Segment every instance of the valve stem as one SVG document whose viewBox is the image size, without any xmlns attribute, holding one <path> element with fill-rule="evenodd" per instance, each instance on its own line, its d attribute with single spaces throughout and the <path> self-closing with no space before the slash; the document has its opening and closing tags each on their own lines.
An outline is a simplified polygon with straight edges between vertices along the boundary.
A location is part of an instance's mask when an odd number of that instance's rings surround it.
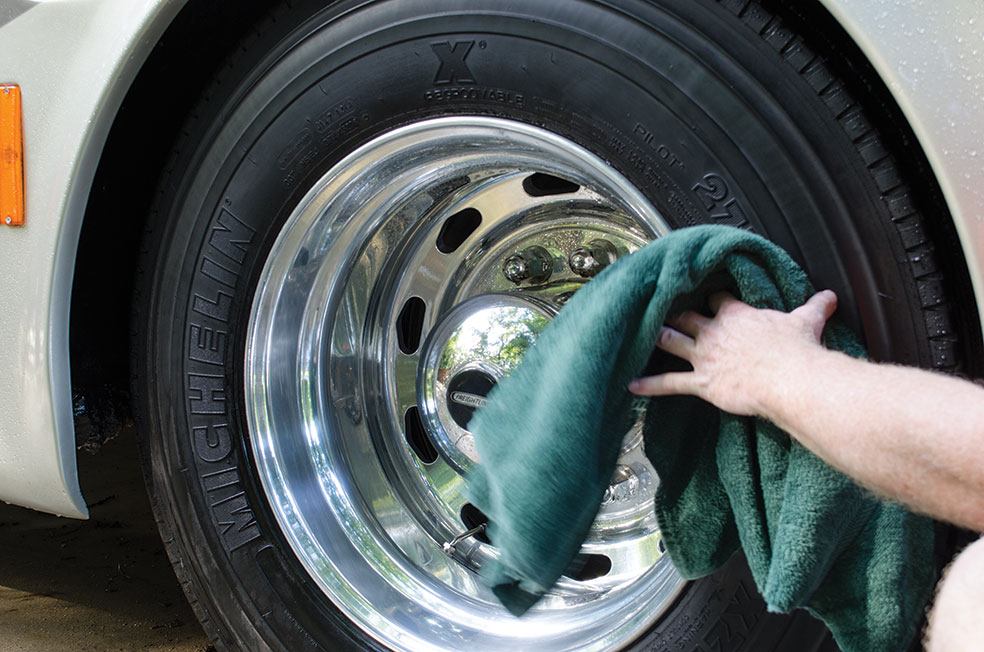
<svg viewBox="0 0 984 652">
<path fill-rule="evenodd" d="M 456 547 L 463 541 L 471 537 L 484 533 L 486 529 L 487 524 L 483 523 L 457 536 L 449 542 L 445 542 L 443 545 L 444 552 L 449 556 L 453 556 L 456 551 Z"/>
</svg>

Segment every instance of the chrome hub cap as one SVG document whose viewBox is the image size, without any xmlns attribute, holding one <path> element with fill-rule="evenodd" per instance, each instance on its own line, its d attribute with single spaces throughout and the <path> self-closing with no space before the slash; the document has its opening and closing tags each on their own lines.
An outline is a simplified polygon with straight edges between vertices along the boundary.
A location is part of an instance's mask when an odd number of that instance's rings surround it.
<svg viewBox="0 0 984 652">
<path fill-rule="evenodd" d="M 427 432 L 451 465 L 460 472 L 465 472 L 471 464 L 479 462 L 473 437 L 467 426 L 472 414 L 485 403 L 485 398 L 497 382 L 514 368 L 556 311 L 549 303 L 516 294 L 484 294 L 467 300 L 449 312 L 433 331 L 424 350 L 418 374 L 418 395 L 420 410 Z"/>
<path fill-rule="evenodd" d="M 616 471 L 581 556 L 581 568 L 562 580 L 529 614 L 518 620 L 503 609 L 481 580 L 482 566 L 498 552 L 481 534 L 458 540 L 458 535 L 481 524 L 483 516 L 465 500 L 463 475 L 479 461 L 467 424 L 493 385 L 508 373 L 573 292 L 607 264 L 667 231 L 664 223 L 642 195 L 606 163 L 574 143 L 542 129 L 498 118 L 456 117 L 424 121 L 385 134 L 352 153 L 317 182 L 288 219 L 271 250 L 254 297 L 247 339 L 246 397 L 252 447 L 264 492 L 289 545 L 311 578 L 345 615 L 381 643 L 398 650 L 602 650 L 626 646 L 656 621 L 683 585 L 663 549 L 653 515 L 653 495 L 658 481 L 643 451 L 639 428 L 627 434 Z"/>
</svg>

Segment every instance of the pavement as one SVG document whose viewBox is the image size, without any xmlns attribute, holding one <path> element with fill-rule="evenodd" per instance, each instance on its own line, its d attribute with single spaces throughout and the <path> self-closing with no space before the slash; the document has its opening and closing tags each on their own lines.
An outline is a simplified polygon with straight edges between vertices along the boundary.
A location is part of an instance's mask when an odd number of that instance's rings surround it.
<svg viewBox="0 0 984 652">
<path fill-rule="evenodd" d="M 189 607 L 170 566 L 151 513 L 140 470 L 133 430 L 127 428 L 120 436 L 104 444 L 96 454 L 80 453 L 80 483 L 91 514 L 88 522 L 62 518 L 0 503 L 0 652 L 70 652 L 151 651 L 212 652 L 209 642 Z"/>
</svg>

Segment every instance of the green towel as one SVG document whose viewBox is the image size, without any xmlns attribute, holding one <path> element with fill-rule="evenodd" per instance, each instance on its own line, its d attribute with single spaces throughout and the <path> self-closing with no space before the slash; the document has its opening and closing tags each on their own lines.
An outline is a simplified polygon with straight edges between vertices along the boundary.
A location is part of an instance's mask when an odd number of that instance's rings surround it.
<svg viewBox="0 0 984 652">
<path fill-rule="evenodd" d="M 781 612 L 803 607 L 826 623 L 844 652 L 901 651 L 913 636 L 934 582 L 933 522 L 867 493 L 765 420 L 731 415 L 690 396 L 658 397 L 645 402 L 627 392 L 628 381 L 644 372 L 666 315 L 701 306 L 712 291 L 727 288 L 750 305 L 790 311 L 815 293 L 804 273 L 785 252 L 757 235 L 731 227 L 706 226 L 677 230 L 613 264 L 575 294 L 515 370 L 497 386 L 470 423 L 483 464 L 468 477 L 470 500 L 489 517 L 488 535 L 502 555 L 482 572 L 503 604 L 517 616 L 532 606 L 570 565 L 589 530 L 611 478 L 623 438 L 635 420 L 641 403 L 646 406 L 645 449 L 660 478 L 654 509 L 672 561 L 686 579 L 710 574 L 741 547 L 769 610 Z M 865 353 L 848 329 L 832 320 L 824 331 L 825 345 L 859 357 Z"/>
</svg>

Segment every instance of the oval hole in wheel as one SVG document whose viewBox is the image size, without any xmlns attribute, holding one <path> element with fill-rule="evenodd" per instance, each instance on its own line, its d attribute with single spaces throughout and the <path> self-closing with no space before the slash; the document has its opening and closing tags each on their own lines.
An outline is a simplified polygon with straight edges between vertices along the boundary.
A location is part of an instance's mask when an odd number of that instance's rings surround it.
<svg viewBox="0 0 984 652">
<path fill-rule="evenodd" d="M 461 519 L 466 528 L 470 530 L 480 525 L 488 523 L 488 517 L 479 509 L 470 503 L 466 503 L 462 508 L 460 513 Z M 488 544 L 492 542 L 485 533 L 480 533 L 474 536 L 478 540 Z"/>
<path fill-rule="evenodd" d="M 436 240 L 436 245 L 439 251 L 446 254 L 451 253 L 458 249 L 461 245 L 478 227 L 481 223 L 482 219 L 480 212 L 473 208 L 467 208 L 447 218 Z"/>
<path fill-rule="evenodd" d="M 577 581 L 587 581 L 603 577 L 611 571 L 612 567 L 612 563 L 610 558 L 604 555 L 594 554 L 581 554 L 576 557 L 570 569 L 563 574 Z"/>
<path fill-rule="evenodd" d="M 423 300 L 418 297 L 411 297 L 406 302 L 401 310 L 396 322 L 397 337 L 400 350 L 407 355 L 416 352 L 420 344 L 424 318 L 426 310 L 426 305 Z"/>
<path fill-rule="evenodd" d="M 580 189 L 579 185 L 559 177 L 542 173 L 536 173 L 523 180 L 523 187 L 526 193 L 531 196 L 536 197 L 555 195 L 568 194 L 576 192 Z"/>
<path fill-rule="evenodd" d="M 425 428 L 421 420 L 417 407 L 410 407 L 405 414 L 405 436 L 410 447 L 421 461 L 426 464 L 431 464 L 437 460 L 438 454 L 433 444 L 428 436 Z"/>
</svg>

